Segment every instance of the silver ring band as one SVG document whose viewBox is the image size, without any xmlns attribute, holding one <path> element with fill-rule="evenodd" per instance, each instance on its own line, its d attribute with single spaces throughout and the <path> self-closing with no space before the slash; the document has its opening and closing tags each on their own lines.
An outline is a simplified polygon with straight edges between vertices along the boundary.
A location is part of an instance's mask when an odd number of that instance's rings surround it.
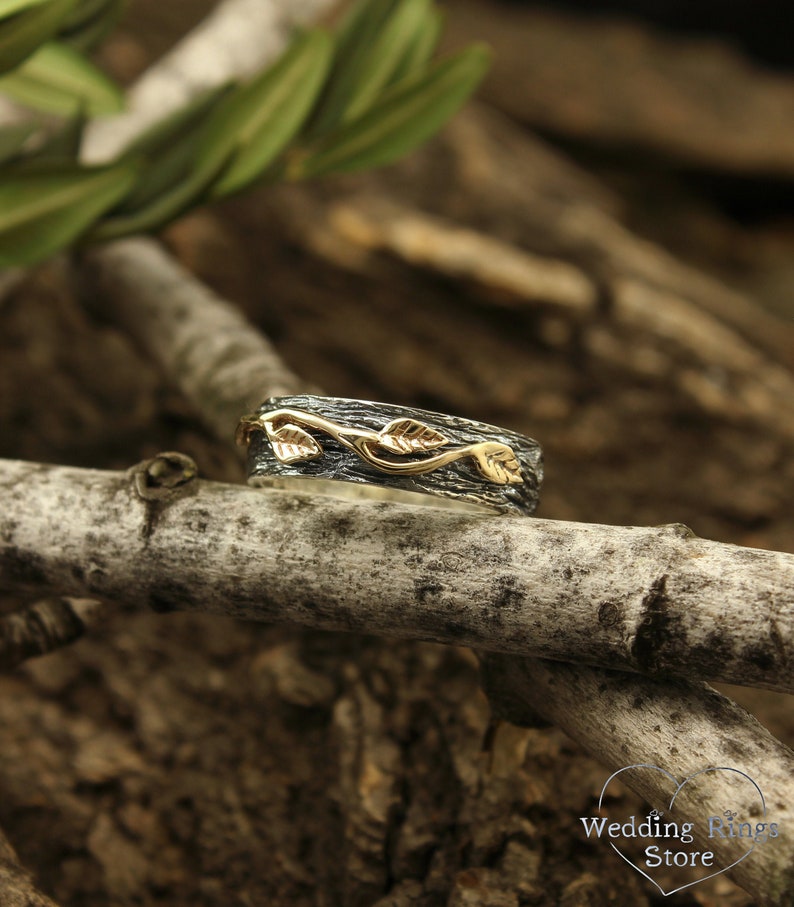
<svg viewBox="0 0 794 907">
<path fill-rule="evenodd" d="M 238 428 L 238 442 L 248 444 L 249 484 L 279 486 L 291 480 L 315 479 L 325 492 L 329 481 L 358 485 L 365 494 L 378 490 L 435 496 L 448 502 L 521 515 L 531 514 L 537 506 L 542 475 L 542 452 L 538 442 L 511 431 L 475 421 L 423 410 L 354 399 L 301 395 L 266 399 L 257 413 L 243 417 Z"/>
</svg>

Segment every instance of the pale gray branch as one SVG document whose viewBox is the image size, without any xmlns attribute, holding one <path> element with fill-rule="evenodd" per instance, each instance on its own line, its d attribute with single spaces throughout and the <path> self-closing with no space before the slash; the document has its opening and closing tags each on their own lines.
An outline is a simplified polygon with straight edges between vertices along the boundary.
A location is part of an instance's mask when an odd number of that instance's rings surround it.
<svg viewBox="0 0 794 907">
<path fill-rule="evenodd" d="M 271 621 L 469 645 L 496 651 L 482 655 L 485 687 L 498 715 L 522 724 L 538 713 L 556 723 L 613 770 L 637 763 L 655 763 L 680 777 L 726 762 L 750 775 L 769 796 L 770 820 L 790 826 L 793 799 L 794 757 L 747 713 L 706 686 L 681 679 L 664 681 L 515 656 L 527 653 L 628 667 L 644 656 L 646 668 L 661 667 L 695 676 L 702 671 L 739 682 L 771 668 L 764 685 L 791 689 L 791 626 L 794 556 L 739 548 L 694 538 L 681 526 L 639 529 L 467 515 L 397 503 L 350 501 L 204 482 L 194 478 L 191 461 L 168 453 L 122 474 L 10 461 L 0 462 L 0 485 L 6 505 L 0 516 L 0 581 L 11 588 L 54 587 L 75 594 L 107 597 L 164 611 L 187 609 Z M 767 904 L 786 903 L 791 894 L 792 838 L 784 836 L 732 870 L 733 877 Z M 742 808 L 727 780 L 684 790 L 675 813 L 700 827 L 729 793 L 732 808 Z M 771 602 L 778 608 L 771 667 L 746 640 Z M 671 793 L 641 773 L 624 780 L 653 804 Z M 718 840 L 707 845 L 725 859 Z"/>
<path fill-rule="evenodd" d="M 0 520 L 0 568 L 6 585 L 19 588 L 29 582 L 73 595 L 94 596 L 162 610 L 189 609 L 254 619 L 466 645 L 488 650 L 579 662 L 647 673 L 669 673 L 794 692 L 794 555 L 742 548 L 696 538 L 683 527 L 633 528 L 462 514 L 431 507 L 311 496 L 310 483 L 305 496 L 194 480 L 182 483 L 180 495 L 166 503 L 143 496 L 124 474 L 2 460 L 0 470 L 4 506 Z"/>
<path fill-rule="evenodd" d="M 119 241 L 93 251 L 86 258 L 84 273 L 103 301 L 102 308 L 124 331 L 140 345 L 191 403 L 207 425 L 224 441 L 231 442 L 239 415 L 254 408 L 269 396 L 294 393 L 305 389 L 305 384 L 287 369 L 268 340 L 257 331 L 232 304 L 224 300 L 187 272 L 154 241 L 137 238 Z"/>
</svg>

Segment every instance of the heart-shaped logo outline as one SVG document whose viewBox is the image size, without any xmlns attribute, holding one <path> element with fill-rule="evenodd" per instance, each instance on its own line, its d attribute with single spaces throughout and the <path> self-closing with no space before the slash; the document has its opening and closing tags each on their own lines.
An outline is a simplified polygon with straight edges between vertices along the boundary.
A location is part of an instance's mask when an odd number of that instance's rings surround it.
<svg viewBox="0 0 794 907">
<path fill-rule="evenodd" d="M 680 784 L 673 775 L 655 764 L 640 763 L 623 767 L 609 777 L 602 788 L 598 803 L 598 809 L 601 810 L 605 792 L 612 780 L 625 771 L 637 768 L 649 768 L 659 772 L 672 781 L 676 787 L 667 809 L 672 809 L 676 799 L 681 790 L 689 781 L 698 776 L 709 772 L 722 771 L 730 771 L 742 776 L 751 782 L 756 789 L 760 797 L 763 810 L 762 817 L 766 818 L 766 805 L 763 793 L 754 779 L 741 770 L 725 766 L 715 766 L 699 770 L 686 777 Z M 661 893 L 665 897 L 675 894 L 688 888 L 724 873 L 745 860 L 755 850 L 755 841 L 747 852 L 737 860 L 713 873 L 670 891 L 666 891 L 650 876 L 629 859 L 611 840 L 610 845 L 621 858 L 652 883 Z"/>
</svg>

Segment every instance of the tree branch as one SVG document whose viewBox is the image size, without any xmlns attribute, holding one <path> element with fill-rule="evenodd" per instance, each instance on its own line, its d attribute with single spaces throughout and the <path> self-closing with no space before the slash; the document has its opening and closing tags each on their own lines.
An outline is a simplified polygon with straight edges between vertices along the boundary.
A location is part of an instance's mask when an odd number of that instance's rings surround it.
<svg viewBox="0 0 794 907">
<path fill-rule="evenodd" d="M 428 507 L 312 497 L 309 482 L 304 496 L 194 480 L 183 481 L 166 503 L 141 492 L 124 474 L 2 460 L 0 467 L 4 506 L 0 520 L 0 566 L 6 586 L 19 589 L 31 584 L 81 596 L 94 596 L 167 611 L 188 609 L 254 619 L 433 641 L 652 673 L 671 673 L 794 692 L 794 555 L 741 548 L 695 538 L 683 527 L 632 528 L 471 515 Z"/>
<path fill-rule="evenodd" d="M 468 229 L 400 204 L 384 195 L 369 194 L 339 202 L 326 209 L 319 205 L 303 226 L 314 247 L 321 250 L 323 240 L 318 234 L 336 233 L 343 239 L 367 251 L 386 250 L 416 266 L 425 267 L 456 278 L 471 281 L 499 294 L 497 299 L 509 309 L 529 303 L 556 309 L 569 316 L 582 317 L 594 314 L 598 301 L 598 288 L 579 268 L 565 261 L 535 255 L 484 233 Z"/>
<path fill-rule="evenodd" d="M 715 640 L 713 628 L 723 624 L 738 634 L 749 633 L 771 597 L 778 603 L 780 625 L 791 621 L 794 556 L 750 550 L 696 539 L 678 527 L 638 529 L 468 515 L 395 503 L 354 502 L 198 481 L 189 462 L 167 453 L 123 474 L 9 461 L 0 462 L 0 483 L 6 504 L 0 517 L 0 579 L 13 589 L 47 586 L 170 611 L 181 609 L 403 637 L 626 666 L 640 655 L 693 676 L 707 664 L 724 678 L 742 682 L 742 667 L 757 677 L 765 663 L 727 631 Z M 524 724 L 537 712 L 560 726 L 613 769 L 637 763 L 656 763 L 680 777 L 726 761 L 749 774 L 774 802 L 769 819 L 787 827 L 794 802 L 794 756 L 744 711 L 703 684 L 652 679 L 495 653 L 482 654 L 484 685 L 498 716 Z M 784 837 L 732 871 L 737 881 L 769 903 L 784 903 L 791 890 L 794 840 Z M 695 795 L 690 790 L 676 802 L 677 815 L 700 824 L 731 794 L 733 808 L 742 808 L 723 778 Z M 765 685 L 790 689 L 790 636 L 778 638 L 777 675 L 768 674 Z M 625 781 L 654 805 L 670 794 L 641 774 Z M 675 649 L 686 638 L 693 644 L 689 650 Z M 726 858 L 717 841 L 708 847 Z M 667 577 L 644 586 L 648 576 Z"/>
<path fill-rule="evenodd" d="M 91 252 L 86 257 L 82 276 L 102 299 L 103 311 L 148 354 L 194 407 L 205 423 L 224 441 L 231 442 L 239 415 L 256 407 L 267 396 L 296 393 L 307 386 L 285 366 L 268 340 L 257 331 L 232 304 L 222 299 L 186 271 L 158 244 L 146 239 L 136 238 L 116 242 Z"/>
</svg>

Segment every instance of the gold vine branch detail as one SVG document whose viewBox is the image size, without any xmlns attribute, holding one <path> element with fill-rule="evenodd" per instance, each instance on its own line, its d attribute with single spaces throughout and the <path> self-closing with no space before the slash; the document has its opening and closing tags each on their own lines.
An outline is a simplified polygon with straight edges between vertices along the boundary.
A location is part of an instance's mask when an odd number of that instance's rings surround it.
<svg viewBox="0 0 794 907">
<path fill-rule="evenodd" d="M 385 473 L 403 475 L 415 475 L 428 473 L 453 462 L 466 458 L 473 460 L 480 474 L 489 481 L 497 485 L 520 484 L 524 481 L 519 463 L 512 448 L 500 442 L 482 442 L 432 453 L 450 444 L 449 440 L 438 431 L 410 418 L 395 419 L 376 432 L 344 426 L 314 414 L 292 409 L 279 409 L 243 417 L 237 428 L 237 443 L 247 445 L 252 431 L 258 430 L 266 432 L 276 458 L 286 464 L 317 459 L 324 453 L 321 444 L 305 429 L 313 428 L 327 434 L 358 455 L 361 459 Z"/>
</svg>

